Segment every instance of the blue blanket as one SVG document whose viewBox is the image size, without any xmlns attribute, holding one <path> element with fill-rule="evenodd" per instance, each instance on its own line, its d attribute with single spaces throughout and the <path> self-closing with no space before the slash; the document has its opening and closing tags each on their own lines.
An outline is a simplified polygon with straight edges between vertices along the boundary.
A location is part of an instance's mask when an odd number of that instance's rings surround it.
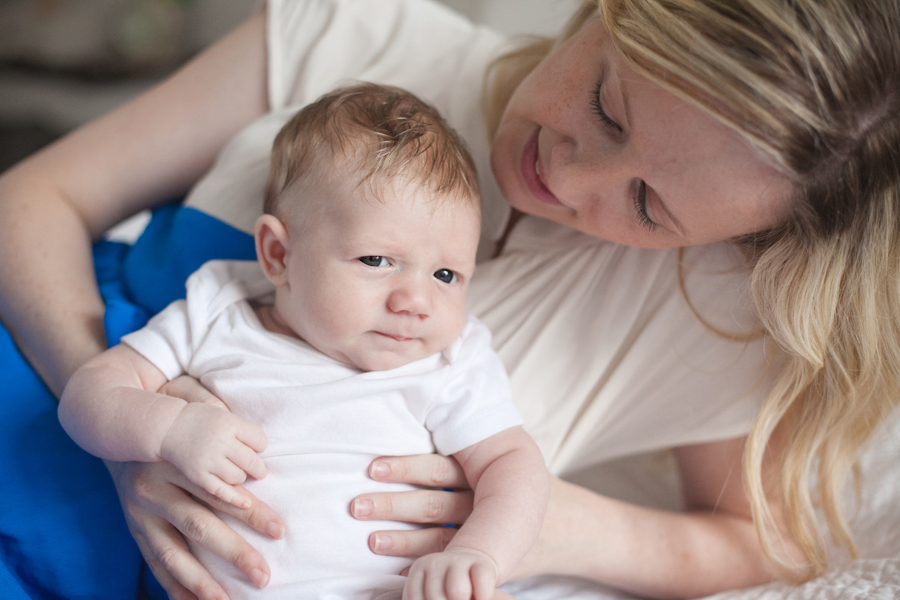
<svg viewBox="0 0 900 600">
<path fill-rule="evenodd" d="M 102 462 L 79 449 L 62 430 L 56 417 L 56 400 L 18 351 L 6 329 L 0 328 L 0 515 L 0 598 L 7 600 L 46 599 L 88 599 L 115 600 L 141 597 L 163 600 L 167 597 L 152 577 L 128 531 L 113 485 Z M 121 336 L 144 325 L 151 316 L 176 299 L 184 298 L 186 278 L 208 259 L 254 259 L 253 238 L 201 212 L 171 204 L 156 211 L 144 233 L 133 246 L 105 241 L 94 246 L 94 261 L 101 293 L 106 303 L 105 323 L 109 345 L 117 344 Z"/>
</svg>

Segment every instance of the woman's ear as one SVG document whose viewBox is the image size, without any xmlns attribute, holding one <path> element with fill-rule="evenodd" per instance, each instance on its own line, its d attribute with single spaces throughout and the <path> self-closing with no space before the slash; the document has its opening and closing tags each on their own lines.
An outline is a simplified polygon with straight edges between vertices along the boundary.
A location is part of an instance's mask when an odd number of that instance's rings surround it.
<svg viewBox="0 0 900 600">
<path fill-rule="evenodd" d="M 257 258 L 266 276 L 274 286 L 284 286 L 288 283 L 286 262 L 289 243 L 289 233 L 284 223 L 273 215 L 264 213 L 256 222 L 254 235 Z"/>
</svg>

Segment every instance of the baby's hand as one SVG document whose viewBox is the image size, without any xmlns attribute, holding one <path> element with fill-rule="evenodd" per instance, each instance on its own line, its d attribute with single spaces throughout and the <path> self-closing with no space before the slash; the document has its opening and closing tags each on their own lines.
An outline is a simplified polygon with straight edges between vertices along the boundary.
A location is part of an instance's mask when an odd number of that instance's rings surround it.
<svg viewBox="0 0 900 600">
<path fill-rule="evenodd" d="M 261 480 L 266 474 L 266 467 L 257 453 L 265 450 L 267 443 L 266 436 L 260 428 L 230 413 L 227 409 L 204 403 L 187 403 L 163 437 L 160 453 L 161 457 L 175 466 L 189 479 L 211 494 L 239 508 L 246 509 L 251 507 L 251 499 L 237 490 L 234 485 L 243 483 L 248 475 Z"/>
<path fill-rule="evenodd" d="M 403 591 L 403 600 L 444 600 L 469 600 L 474 596 L 475 600 L 490 600 L 494 597 L 499 577 L 499 567 L 487 554 L 473 549 L 461 548 L 452 548 L 445 551 L 422 556 L 411 565 L 408 578 Z"/>
</svg>

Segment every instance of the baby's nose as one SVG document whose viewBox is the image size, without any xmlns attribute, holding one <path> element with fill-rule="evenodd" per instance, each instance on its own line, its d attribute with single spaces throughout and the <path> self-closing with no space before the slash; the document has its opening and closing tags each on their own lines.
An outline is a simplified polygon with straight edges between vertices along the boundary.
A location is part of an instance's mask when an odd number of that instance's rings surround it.
<svg viewBox="0 0 900 600">
<path fill-rule="evenodd" d="M 392 291 L 388 299 L 388 308 L 395 313 L 405 313 L 422 318 L 429 317 L 432 307 L 431 298 L 431 294 L 426 283 L 419 282 L 411 277 Z"/>
</svg>

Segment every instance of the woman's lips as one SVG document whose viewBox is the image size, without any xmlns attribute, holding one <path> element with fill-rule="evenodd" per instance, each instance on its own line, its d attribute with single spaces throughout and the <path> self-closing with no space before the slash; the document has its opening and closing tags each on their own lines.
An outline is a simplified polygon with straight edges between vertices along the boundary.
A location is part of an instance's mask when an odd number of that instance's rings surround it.
<svg viewBox="0 0 900 600">
<path fill-rule="evenodd" d="M 538 126 L 527 142 L 524 148 L 521 164 L 521 169 L 524 180 L 530 192 L 541 202 L 552 205 L 560 205 L 562 204 L 544 183 L 538 170 L 538 162 L 539 158 L 538 145 L 538 139 L 541 128 Z"/>
</svg>

